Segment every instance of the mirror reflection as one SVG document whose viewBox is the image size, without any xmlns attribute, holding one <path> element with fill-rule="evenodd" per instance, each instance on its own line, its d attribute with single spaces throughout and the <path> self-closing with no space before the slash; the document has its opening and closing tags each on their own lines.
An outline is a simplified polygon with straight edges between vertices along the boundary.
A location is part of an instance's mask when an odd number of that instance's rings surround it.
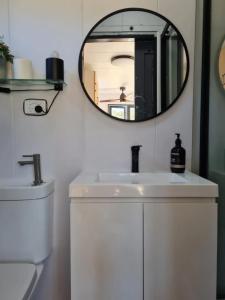
<svg viewBox="0 0 225 300">
<path fill-rule="evenodd" d="M 222 44 L 220 51 L 219 60 L 219 74 L 222 85 L 225 90 L 225 40 Z"/>
<path fill-rule="evenodd" d="M 183 89 L 188 76 L 188 55 L 185 43 L 181 35 L 175 27 L 168 21 L 164 18 L 151 12 L 143 10 L 128 10 L 126 11 L 118 12 L 106 18 L 95 26 L 86 39 L 81 50 L 80 63 L 80 73 L 81 81 L 86 93 L 93 103 L 101 110 L 107 114 L 115 118 L 127 121 L 142 121 L 150 119 L 165 111 L 177 100 Z"/>
</svg>

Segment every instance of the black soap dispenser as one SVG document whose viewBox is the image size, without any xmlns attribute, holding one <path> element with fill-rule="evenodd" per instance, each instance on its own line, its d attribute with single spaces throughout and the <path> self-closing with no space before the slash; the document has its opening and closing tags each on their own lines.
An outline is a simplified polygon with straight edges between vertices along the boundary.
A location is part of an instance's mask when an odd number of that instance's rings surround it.
<svg viewBox="0 0 225 300">
<path fill-rule="evenodd" d="M 180 134 L 176 132 L 177 138 L 175 142 L 175 146 L 171 151 L 171 171 L 175 173 L 184 173 L 185 169 L 186 157 L 186 153 L 185 149 L 181 146 L 182 142 L 180 138 Z"/>
</svg>

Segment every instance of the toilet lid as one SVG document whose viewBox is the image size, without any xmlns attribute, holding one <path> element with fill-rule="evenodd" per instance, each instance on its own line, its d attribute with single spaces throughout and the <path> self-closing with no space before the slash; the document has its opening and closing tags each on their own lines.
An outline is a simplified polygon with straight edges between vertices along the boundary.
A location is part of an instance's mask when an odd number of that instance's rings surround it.
<svg viewBox="0 0 225 300">
<path fill-rule="evenodd" d="M 0 298 L 6 300 L 21 300 L 26 299 L 26 297 L 29 293 L 35 281 L 37 274 L 35 265 L 27 263 L 0 263 Z"/>
</svg>

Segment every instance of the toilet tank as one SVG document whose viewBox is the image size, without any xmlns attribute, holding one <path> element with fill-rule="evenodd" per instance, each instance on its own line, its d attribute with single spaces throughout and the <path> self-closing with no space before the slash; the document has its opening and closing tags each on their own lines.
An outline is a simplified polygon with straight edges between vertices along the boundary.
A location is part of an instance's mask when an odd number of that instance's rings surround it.
<svg viewBox="0 0 225 300">
<path fill-rule="evenodd" d="M 40 263 L 50 255 L 52 247 L 53 206 L 54 180 L 45 181 L 41 186 L 34 186 L 25 180 L 13 179 L 2 179 L 0 182 L 0 262 L 30 262 L 36 264 Z"/>
</svg>

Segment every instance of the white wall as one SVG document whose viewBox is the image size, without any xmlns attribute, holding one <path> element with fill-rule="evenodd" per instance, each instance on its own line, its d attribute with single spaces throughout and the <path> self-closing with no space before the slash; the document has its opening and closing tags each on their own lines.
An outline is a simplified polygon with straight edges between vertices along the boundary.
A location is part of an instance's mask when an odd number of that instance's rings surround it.
<svg viewBox="0 0 225 300">
<path fill-rule="evenodd" d="M 145 171 L 157 168 L 169 168 L 169 163 L 170 151 L 174 143 L 174 132 L 181 132 L 184 145 L 187 151 L 187 165 L 189 169 L 191 165 L 192 133 L 192 116 L 193 94 L 193 68 L 195 23 L 195 0 L 188 1 L 182 0 L 128 0 L 122 1 L 116 0 L 109 3 L 101 0 L 83 0 L 84 11 L 83 16 L 83 20 L 84 36 L 97 21 L 105 15 L 115 10 L 127 7 L 141 7 L 155 10 L 169 18 L 178 28 L 183 35 L 189 50 L 191 66 L 189 80 L 187 85 L 179 101 L 166 113 L 156 119 L 141 123 L 129 124 L 116 121 L 109 118 L 102 114 L 93 107 L 89 101 L 85 101 L 85 147 L 86 151 L 84 165 L 85 169 L 129 170 L 130 168 L 130 146 L 133 144 L 143 144 L 140 155 L 140 168 Z"/>
<path fill-rule="evenodd" d="M 169 168 L 169 152 L 174 143 L 174 133 L 178 131 L 182 134 L 184 145 L 187 150 L 188 168 L 190 168 L 192 140 L 193 69 L 195 18 L 195 0 L 126 0 L 122 1 L 84 0 L 41 0 L 37 1 L 21 0 L 1 0 L 0 21 L 0 35 L 3 30 L 16 56 L 24 56 L 32 59 L 36 74 L 44 75 L 44 59 L 54 50 L 58 50 L 65 61 L 67 87 L 56 101 L 49 115 L 45 117 L 28 117 L 22 114 L 22 102 L 25 97 L 45 97 L 50 100 L 53 96 L 51 92 L 47 94 L 38 93 L 14 94 L 10 96 L 0 94 L 1 107 L 0 112 L 0 132 L 1 140 L 0 163 L 0 176 L 32 176 L 30 167 L 18 167 L 16 161 L 24 154 L 39 152 L 42 156 L 43 175 L 55 177 L 56 181 L 54 224 L 54 250 L 47 269 L 37 291 L 36 300 L 64 300 L 69 299 L 70 280 L 69 275 L 69 204 L 67 199 L 68 185 L 71 180 L 82 167 L 86 169 L 130 170 L 130 145 L 138 143 L 143 145 L 141 152 L 141 170 L 150 170 L 154 168 Z M 191 67 L 189 80 L 184 92 L 180 99 L 168 112 L 156 119 L 141 123 L 129 124 L 113 120 L 100 113 L 85 97 L 81 89 L 78 78 L 77 64 L 78 56 L 82 41 L 89 29 L 103 16 L 117 9 L 126 7 L 141 7 L 155 10 L 165 15 L 178 27 L 186 40 L 190 55 Z M 8 3 L 10 4 L 9 23 L 8 28 Z"/>
<path fill-rule="evenodd" d="M 8 176 L 6 177 L 12 176 L 12 109 L 11 111 L 12 103 L 8 96 L 4 94 L 0 94 L 0 101 L 1 105 L 0 114 L 0 135 L 1 139 L 0 162 L 0 177 Z M 0 19 L 0 36 L 4 35 L 5 42 L 9 43 L 9 37 L 8 14 L 8 0 L 1 0 Z"/>
<path fill-rule="evenodd" d="M 81 2 L 69 0 L 60 1 L 52 0 L 47 1 L 12 0 L 10 4 L 10 35 L 8 29 L 0 26 L 0 33 L 3 29 L 9 37 L 8 40 L 15 55 L 27 57 L 33 61 L 35 72 L 44 75 L 45 59 L 54 50 L 58 50 L 65 61 L 67 87 L 57 99 L 48 116 L 35 118 L 25 116 L 22 112 L 22 102 L 25 97 L 45 97 L 50 101 L 56 92 L 40 93 L 16 93 L 11 96 L 0 94 L 1 103 L 0 118 L 1 149 L 0 154 L 0 176 L 21 176 L 32 177 L 32 167 L 28 166 L 22 167 L 18 166 L 16 162 L 20 159 L 22 154 L 41 153 L 42 161 L 42 172 L 44 177 L 49 176 L 56 179 L 54 206 L 54 249 L 47 268 L 41 282 L 35 300 L 50 300 L 69 299 L 70 290 L 69 257 L 69 214 L 68 187 L 69 183 L 82 168 L 83 138 L 83 107 L 84 99 L 78 79 L 77 68 L 77 63 L 82 36 L 81 31 L 82 24 L 81 17 Z M 7 16 L 7 0 L 2 14 L 2 0 L 0 14 Z M 6 19 L 3 24 L 8 24 Z"/>
</svg>

